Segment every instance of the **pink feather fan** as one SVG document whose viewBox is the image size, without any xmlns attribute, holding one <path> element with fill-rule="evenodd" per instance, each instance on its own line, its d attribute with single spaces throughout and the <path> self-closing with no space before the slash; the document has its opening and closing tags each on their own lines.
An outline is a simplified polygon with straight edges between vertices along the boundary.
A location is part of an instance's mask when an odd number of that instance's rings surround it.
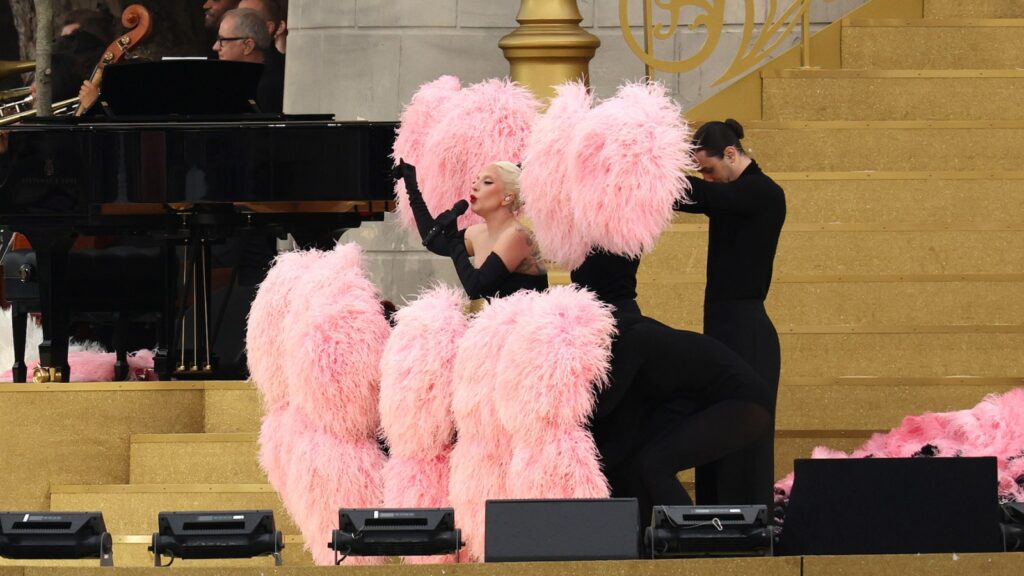
<svg viewBox="0 0 1024 576">
<path fill-rule="evenodd" d="M 300 430 L 292 440 L 289 457 L 291 462 L 286 481 L 287 490 L 279 492 L 283 503 L 303 536 L 305 547 L 318 565 L 333 565 L 333 553 L 325 544 L 331 540 L 331 531 L 338 526 L 338 508 L 378 508 L 382 501 L 382 474 L 385 458 L 374 438 L 343 438 L 309 427 Z M 345 564 L 380 564 L 381 558 L 349 558 Z"/>
<path fill-rule="evenodd" d="M 521 160 L 529 132 L 538 114 L 540 103 L 526 88 L 507 80 L 489 79 L 462 90 L 443 102 L 432 118 L 435 124 L 429 131 L 415 162 L 406 157 L 406 161 L 416 164 L 422 195 L 433 216 L 448 209 L 457 201 L 468 197 L 473 182 L 483 167 L 496 161 L 507 160 L 515 162 Z M 483 220 L 468 211 L 459 221 L 460 228 Z M 411 227 L 412 219 L 404 216 L 402 221 Z M 395 156 L 401 151 L 396 146 Z"/>
<path fill-rule="evenodd" d="M 539 445 L 545 442 L 553 431 L 585 427 L 596 405 L 596 395 L 607 383 L 607 373 L 610 365 L 612 339 L 615 333 L 615 322 L 609 307 L 598 300 L 591 292 L 570 285 L 553 287 L 543 293 L 533 292 L 527 294 L 531 305 L 522 308 L 514 330 L 506 334 L 494 385 L 494 400 L 500 421 L 513 435 L 517 442 Z"/>
<path fill-rule="evenodd" d="M 656 83 L 622 85 L 616 95 L 584 113 L 581 108 L 587 102 L 582 86 L 569 84 L 558 88 L 558 95 L 535 129 L 527 150 L 522 179 L 526 213 L 534 223 L 534 229 L 546 257 L 569 269 L 578 267 L 592 247 L 631 257 L 638 257 L 653 250 L 658 237 L 672 223 L 674 202 L 683 196 L 688 188 L 683 171 L 697 167 L 690 151 L 690 128 L 683 119 L 679 105 L 669 97 L 663 85 Z"/>
<path fill-rule="evenodd" d="M 611 253 L 637 257 L 652 251 L 659 236 L 672 223 L 674 203 L 689 189 L 683 171 L 697 168 L 690 143 L 691 133 L 682 115 L 680 106 L 668 96 L 665 87 L 658 83 L 622 85 L 614 97 L 599 103 L 575 135 L 574 155 L 569 164 L 569 180 L 576 190 L 577 223 L 582 223 L 593 245 Z"/>
<path fill-rule="evenodd" d="M 606 385 L 615 325 L 610 309 L 589 292 L 570 286 L 557 286 L 544 293 L 530 293 L 531 306 L 523 310 L 514 331 L 508 334 L 501 356 L 499 376 L 495 384 L 495 400 L 500 421 L 510 434 L 513 454 L 506 482 L 507 498 L 605 498 L 611 492 L 600 466 L 600 458 L 592 436 L 586 426 L 596 404 L 596 393 Z"/>
<path fill-rule="evenodd" d="M 438 129 L 440 117 L 446 113 L 448 103 L 462 90 L 458 77 L 446 75 L 422 85 L 413 96 L 399 117 L 400 125 L 396 132 L 396 137 L 393 149 L 393 158 L 396 166 L 400 158 L 413 165 L 419 165 L 428 154 L 425 153 L 426 143 L 432 131 Z M 399 179 L 396 184 L 397 212 L 400 221 L 408 228 L 414 228 L 414 218 L 408 207 L 408 200 L 403 180 Z M 433 189 L 432 183 L 425 180 L 422 174 L 418 174 L 420 187 L 424 189 Z"/>
<path fill-rule="evenodd" d="M 383 469 L 383 496 L 385 507 L 408 507 L 433 508 L 449 506 L 449 462 L 454 436 L 454 425 L 451 409 L 453 391 L 452 374 L 459 342 L 467 329 L 468 321 L 463 311 L 468 301 L 461 290 L 440 285 L 426 291 L 417 299 L 397 312 L 395 316 L 397 323 L 387 344 L 381 362 L 381 394 L 380 399 L 381 429 L 390 449 L 390 457 Z M 454 562 L 454 556 L 406 557 L 406 563 L 431 563 Z"/>
<path fill-rule="evenodd" d="M 290 371 L 289 391 L 291 403 L 299 408 L 319 428 L 339 438 L 376 438 L 379 421 L 378 403 L 379 399 L 380 361 L 391 328 L 384 317 L 377 288 L 365 276 L 360 249 L 356 244 L 343 244 L 321 257 L 293 293 L 293 306 L 289 321 L 284 324 L 284 355 L 295 364 Z"/>
<path fill-rule="evenodd" d="M 462 341 L 456 361 L 454 411 L 459 434 L 451 459 L 451 497 L 465 534 L 469 554 L 478 559 L 484 556 L 484 506 L 487 499 L 519 497 L 548 498 L 562 497 L 585 498 L 608 497 L 609 489 L 591 433 L 585 427 L 596 402 L 595 392 L 605 384 L 615 323 L 609 309 L 588 292 L 570 286 L 552 288 L 544 293 L 524 291 L 496 300 L 474 317 Z"/>
<path fill-rule="evenodd" d="M 391 457 L 416 458 L 430 458 L 449 449 L 455 432 L 451 409 L 453 391 L 452 374 L 459 342 L 467 329 L 468 321 L 463 311 L 467 303 L 463 291 L 445 286 L 437 286 L 426 291 L 413 302 L 399 310 L 395 316 L 397 322 L 384 350 L 381 362 L 380 412 L 383 435 L 389 443 Z"/>
<path fill-rule="evenodd" d="M 292 293 L 324 253 L 317 251 L 291 251 L 278 255 L 263 281 L 260 285 L 251 306 L 247 321 L 246 342 L 247 358 L 250 377 L 260 394 L 264 409 L 269 413 L 288 405 L 288 371 L 286 359 L 280 352 L 284 343 L 281 329 L 290 315 L 293 300 Z"/>
<path fill-rule="evenodd" d="M 479 560 L 484 558 L 485 503 L 487 499 L 505 498 L 507 493 L 507 470 L 512 454 L 509 431 L 505 429 L 497 415 L 494 384 L 500 375 L 500 359 L 509 334 L 513 333 L 522 313 L 532 305 L 531 292 L 519 291 L 507 297 L 496 299 L 474 317 L 460 342 L 454 369 L 452 410 L 458 432 L 458 438 L 451 455 L 450 464 L 449 496 L 457 514 L 457 522 L 462 528 L 468 555 Z"/>
<path fill-rule="evenodd" d="M 591 243 L 577 221 L 574 211 L 575 192 L 569 179 L 570 150 L 575 132 L 589 114 L 593 105 L 593 96 L 582 82 L 571 82 L 556 87 L 556 95 L 552 98 L 546 111 L 536 121 L 527 143 L 520 183 L 524 210 L 531 220 L 536 239 L 546 258 L 571 269 L 581 263 L 591 249 Z"/>
<path fill-rule="evenodd" d="M 380 357 L 391 328 L 383 316 L 377 289 L 367 280 L 359 247 L 351 243 L 327 252 L 302 253 L 282 258 L 259 292 L 267 299 L 254 307 L 249 320 L 250 355 L 257 340 L 266 355 L 287 358 L 295 365 L 269 368 L 286 372 L 288 383 L 287 394 L 276 385 L 259 389 L 276 400 L 264 401 L 266 411 L 259 435 L 259 461 L 303 537 L 317 564 L 332 564 L 334 554 L 324 546 L 337 522 L 337 510 L 342 507 L 373 507 L 381 505 L 384 456 L 377 443 Z M 376 559 L 352 563 L 379 563 Z"/>
</svg>

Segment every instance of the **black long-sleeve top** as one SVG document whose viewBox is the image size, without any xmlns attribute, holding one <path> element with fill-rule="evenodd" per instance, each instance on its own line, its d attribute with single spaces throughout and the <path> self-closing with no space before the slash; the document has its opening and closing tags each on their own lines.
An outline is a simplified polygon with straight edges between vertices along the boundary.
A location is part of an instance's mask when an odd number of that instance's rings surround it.
<svg viewBox="0 0 1024 576">
<path fill-rule="evenodd" d="M 689 196 L 693 204 L 678 202 L 674 209 L 685 212 L 706 214 L 709 218 L 709 235 L 705 302 L 754 299 L 763 301 L 768 293 L 772 277 L 774 259 L 780 234 L 786 215 L 785 195 L 783 189 L 764 173 L 753 160 L 738 179 L 727 183 L 708 182 L 694 177 L 688 178 L 692 187 Z"/>
</svg>

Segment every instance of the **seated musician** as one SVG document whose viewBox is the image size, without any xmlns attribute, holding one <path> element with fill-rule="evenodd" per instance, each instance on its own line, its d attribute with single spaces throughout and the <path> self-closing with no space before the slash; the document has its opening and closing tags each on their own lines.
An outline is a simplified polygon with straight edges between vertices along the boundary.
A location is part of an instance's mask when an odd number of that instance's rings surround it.
<svg viewBox="0 0 1024 576">
<path fill-rule="evenodd" d="M 76 9 L 66 13 L 58 19 L 60 27 L 60 36 L 67 36 L 78 30 L 89 33 L 108 44 L 114 38 L 113 17 L 109 11 L 82 9 Z"/>
<path fill-rule="evenodd" d="M 242 0 L 237 7 L 256 10 L 264 19 L 271 35 L 278 55 L 284 55 L 286 51 L 287 37 L 288 31 L 287 26 L 288 0 Z M 267 56 L 276 56 L 271 50 Z"/>
<path fill-rule="evenodd" d="M 271 35 L 262 16 L 253 9 L 238 9 L 227 12 L 221 22 L 217 39 L 213 46 L 220 60 L 263 63 L 265 67 L 258 88 L 256 101 L 262 112 L 283 112 L 284 70 L 283 58 L 278 59 L 269 55 L 277 50 L 273 47 Z"/>
<path fill-rule="evenodd" d="M 202 6 L 204 10 L 204 27 L 215 35 L 218 31 L 223 17 L 226 12 L 237 8 L 239 4 L 239 0 L 205 0 Z"/>
</svg>

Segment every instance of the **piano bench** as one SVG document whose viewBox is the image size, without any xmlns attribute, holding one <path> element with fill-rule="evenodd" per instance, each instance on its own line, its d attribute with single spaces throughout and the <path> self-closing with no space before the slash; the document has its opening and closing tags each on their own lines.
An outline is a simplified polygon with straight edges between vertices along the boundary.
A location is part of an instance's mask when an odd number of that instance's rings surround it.
<svg viewBox="0 0 1024 576">
<path fill-rule="evenodd" d="M 161 280 L 164 272 L 160 249 L 129 246 L 119 246 L 100 249 L 75 250 L 69 253 L 67 277 L 76 283 L 68 293 L 68 308 L 71 320 L 86 319 L 93 322 L 114 324 L 114 345 L 116 354 L 115 380 L 123 380 L 128 376 L 127 351 L 123 337 L 127 323 L 150 321 L 161 316 L 163 309 Z M 40 293 L 35 251 L 31 250 L 12 250 L 3 258 L 3 281 L 4 295 L 11 305 L 15 363 L 13 367 L 14 382 L 24 382 L 28 378 L 25 357 L 27 318 L 30 313 L 40 312 Z"/>
</svg>

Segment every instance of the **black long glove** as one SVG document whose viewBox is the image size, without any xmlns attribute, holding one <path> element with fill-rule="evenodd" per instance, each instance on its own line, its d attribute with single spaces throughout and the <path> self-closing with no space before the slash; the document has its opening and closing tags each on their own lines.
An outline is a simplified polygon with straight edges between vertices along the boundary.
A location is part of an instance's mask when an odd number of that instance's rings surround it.
<svg viewBox="0 0 1024 576">
<path fill-rule="evenodd" d="M 498 255 L 492 252 L 484 262 L 479 269 L 473 267 L 466 250 L 464 241 L 451 238 L 449 245 L 452 259 L 455 265 L 456 271 L 467 294 L 471 299 L 496 296 L 502 283 L 510 274 L 504 263 Z"/>
<path fill-rule="evenodd" d="M 404 162 L 404 159 L 400 159 L 399 163 L 393 170 L 393 177 L 403 179 L 409 200 L 409 205 L 413 213 L 417 228 L 421 239 L 426 237 L 430 230 L 435 226 L 436 222 L 426 205 L 418 186 L 415 166 Z M 449 231 L 445 230 L 444 234 L 436 235 L 426 247 L 432 253 L 443 256 L 450 256 L 449 243 L 453 236 L 449 235 Z"/>
</svg>

